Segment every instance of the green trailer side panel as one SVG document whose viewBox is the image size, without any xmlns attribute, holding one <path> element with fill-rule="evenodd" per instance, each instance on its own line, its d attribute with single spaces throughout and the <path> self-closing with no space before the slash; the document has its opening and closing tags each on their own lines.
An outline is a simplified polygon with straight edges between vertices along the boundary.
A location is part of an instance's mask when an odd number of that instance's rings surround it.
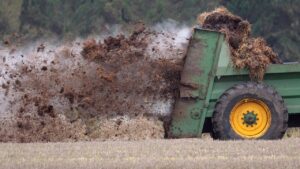
<svg viewBox="0 0 300 169">
<path fill-rule="evenodd" d="M 209 84 L 209 78 L 214 62 L 217 58 L 215 57 L 218 44 L 220 36 L 218 33 L 209 31 L 196 31 L 190 43 L 187 55 L 185 62 L 184 69 L 181 74 L 181 78 L 180 97 L 183 98 L 194 98 L 205 99 L 208 90 Z"/>
<path fill-rule="evenodd" d="M 266 73 L 263 83 L 265 83 L 275 88 L 275 89 L 283 98 L 286 105 L 288 109 L 289 114 L 296 114 L 300 113 L 300 70 L 297 74 L 297 72 L 292 72 L 282 73 L 284 72 L 276 73 Z M 208 112 L 207 111 L 206 117 L 211 117 L 214 107 L 215 103 L 217 100 L 222 94 L 226 90 L 236 84 L 244 83 L 245 82 L 250 81 L 249 76 L 247 75 L 230 75 L 232 76 L 228 76 L 216 77 L 214 84 L 212 95 L 211 94 L 210 100 Z M 290 65 L 284 65 L 287 67 Z"/>
<path fill-rule="evenodd" d="M 294 64 L 275 64 L 269 65 L 268 69 L 267 67 L 266 75 L 271 74 L 283 74 L 292 73 L 296 73 L 300 72 L 300 64 L 296 63 Z M 244 69 L 240 70 L 237 70 L 233 68 L 232 63 L 229 62 L 227 66 L 223 66 L 219 61 L 219 64 L 216 75 L 218 77 L 224 76 L 241 75 L 248 75 L 248 71 Z M 224 62 L 228 62 L 223 58 L 228 58 L 228 56 L 224 55 L 226 56 L 221 56 L 221 57 Z"/>
<path fill-rule="evenodd" d="M 172 121 L 168 135 L 170 137 L 174 137 L 172 138 L 179 137 L 197 137 L 199 132 L 200 120 L 201 114 L 199 114 L 203 106 L 203 101 L 191 99 L 183 99 L 183 98 L 176 102 L 176 103 L 174 111 L 172 117 Z"/>
<path fill-rule="evenodd" d="M 177 101 L 172 115 L 172 120 L 169 131 L 168 135 L 171 137 L 197 137 L 202 131 L 207 109 L 209 102 L 208 95 L 211 95 L 211 91 L 213 87 L 214 75 L 213 75 L 216 71 L 217 64 L 218 58 L 220 51 L 221 45 L 224 41 L 224 36 L 216 32 L 210 31 L 200 31 L 196 29 L 190 43 L 186 59 L 184 68 L 181 74 L 180 97 Z"/>
</svg>

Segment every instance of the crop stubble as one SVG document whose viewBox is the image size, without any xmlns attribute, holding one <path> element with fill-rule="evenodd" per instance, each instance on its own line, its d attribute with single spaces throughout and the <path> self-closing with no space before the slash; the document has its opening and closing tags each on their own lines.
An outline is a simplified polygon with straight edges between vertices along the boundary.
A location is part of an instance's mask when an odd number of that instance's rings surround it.
<svg viewBox="0 0 300 169">
<path fill-rule="evenodd" d="M 299 139 L 287 139 L 279 141 L 219 141 L 192 139 L 179 139 L 175 140 L 159 140 L 137 141 L 126 142 L 122 141 L 63 143 L 51 143 L 41 144 L 37 143 L 25 144 L 0 144 L 0 168 L 19 168 L 26 169 L 33 168 L 46 169 L 50 168 L 81 169 L 118 168 L 213 168 L 225 168 L 240 169 L 263 168 L 274 168 L 291 169 L 300 167 L 300 148 Z"/>
</svg>

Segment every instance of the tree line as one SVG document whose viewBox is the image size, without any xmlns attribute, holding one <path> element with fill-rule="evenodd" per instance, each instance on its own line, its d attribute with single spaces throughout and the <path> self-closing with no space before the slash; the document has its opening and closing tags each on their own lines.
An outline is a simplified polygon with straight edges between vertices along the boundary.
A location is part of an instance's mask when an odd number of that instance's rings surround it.
<svg viewBox="0 0 300 169">
<path fill-rule="evenodd" d="M 138 21 L 142 21 L 149 25 L 161 22 L 167 19 L 172 19 L 190 25 L 195 24 L 197 15 L 202 12 L 211 10 L 219 6 L 224 6 L 234 13 L 248 20 L 252 23 L 253 36 L 263 36 L 267 41 L 281 57 L 282 59 L 293 61 L 300 60 L 300 50 L 298 47 L 300 40 L 300 18 L 299 20 L 300 13 L 299 9 L 300 5 L 300 1 L 290 0 L 253 0 L 249 1 L 241 0 L 155 0 L 148 1 L 142 0 L 14 0 L 4 1 L 0 1 L 0 35 L 3 37 L 9 34 L 16 32 L 26 37 L 26 39 L 35 39 L 54 36 L 62 38 L 67 38 L 79 36 L 84 37 L 88 35 L 110 30 L 108 25 L 120 24 L 121 25 L 128 25 Z"/>
</svg>

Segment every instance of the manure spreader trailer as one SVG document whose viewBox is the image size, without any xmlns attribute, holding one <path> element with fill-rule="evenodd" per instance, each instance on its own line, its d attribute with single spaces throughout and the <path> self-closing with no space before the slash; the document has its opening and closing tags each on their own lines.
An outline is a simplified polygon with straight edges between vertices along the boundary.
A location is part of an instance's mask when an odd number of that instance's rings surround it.
<svg viewBox="0 0 300 169">
<path fill-rule="evenodd" d="M 215 139 L 227 140 L 236 139 L 278 139 L 282 138 L 288 127 L 289 116 L 300 114 L 300 64 L 273 64 L 269 65 L 262 82 L 252 82 L 249 77 L 249 72 L 246 70 L 237 70 L 232 66 L 230 49 L 224 34 L 214 31 L 195 28 L 194 33 L 191 39 L 185 60 L 184 67 L 181 74 L 180 95 L 176 101 L 172 116 L 171 123 L 167 134 L 169 138 L 201 137 L 203 130 L 205 121 L 211 120 L 212 132 Z"/>
</svg>

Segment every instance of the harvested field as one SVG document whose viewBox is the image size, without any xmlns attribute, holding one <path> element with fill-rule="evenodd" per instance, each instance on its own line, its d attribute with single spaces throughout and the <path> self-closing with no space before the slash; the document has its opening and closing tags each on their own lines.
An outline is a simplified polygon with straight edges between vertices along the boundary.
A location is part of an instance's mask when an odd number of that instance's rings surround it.
<svg viewBox="0 0 300 169">
<path fill-rule="evenodd" d="M 198 168 L 196 169 L 206 168 L 217 169 L 222 168 L 241 169 L 264 168 L 289 169 L 300 168 L 300 139 L 286 139 L 278 141 L 217 141 L 193 139 L 180 139 L 178 140 L 152 140 L 146 141 L 124 142 L 119 141 L 113 142 L 90 142 L 68 143 L 24 144 L 0 144 L 0 168 L 29 169 L 37 168 L 42 169 L 58 168 L 71 169 L 131 168 Z"/>
</svg>

